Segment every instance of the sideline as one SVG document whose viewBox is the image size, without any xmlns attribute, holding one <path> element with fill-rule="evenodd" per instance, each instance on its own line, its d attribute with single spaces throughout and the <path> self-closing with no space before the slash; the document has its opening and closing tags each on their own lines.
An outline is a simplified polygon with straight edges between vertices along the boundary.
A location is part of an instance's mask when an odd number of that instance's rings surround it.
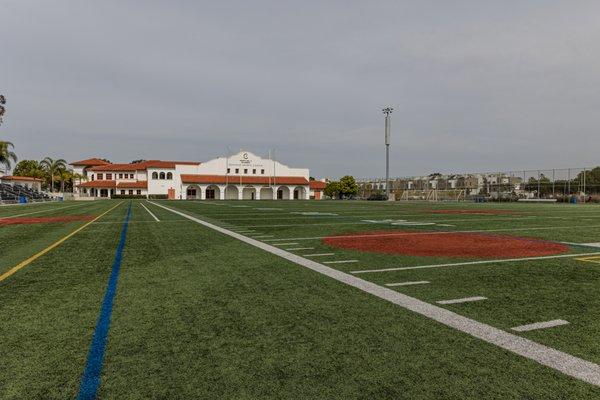
<svg viewBox="0 0 600 400">
<path fill-rule="evenodd" d="M 544 345 L 463 316 L 446 309 L 403 294 L 313 261 L 302 257 L 265 243 L 234 232 L 168 207 L 152 202 L 159 207 L 186 218 L 199 224 L 281 257 L 287 260 L 392 303 L 479 339 L 529 359 L 573 377 L 596 386 L 600 386 L 600 366 L 596 364 Z"/>
<path fill-rule="evenodd" d="M 0 283 L 18 271 L 45 254 L 57 247 L 64 242 L 99 219 L 123 203 L 121 202 L 112 207 L 108 210 L 99 215 L 95 218 L 65 236 L 44 249 L 32 256 L 13 267 L 1 275 L 0 276 Z"/>
</svg>

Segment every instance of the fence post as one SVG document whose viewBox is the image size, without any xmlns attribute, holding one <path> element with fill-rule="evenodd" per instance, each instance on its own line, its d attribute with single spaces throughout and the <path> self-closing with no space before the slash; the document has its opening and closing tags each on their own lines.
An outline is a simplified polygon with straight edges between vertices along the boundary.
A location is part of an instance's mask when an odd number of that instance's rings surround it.
<svg viewBox="0 0 600 400">
<path fill-rule="evenodd" d="M 586 183 L 587 167 L 584 167 L 583 180 L 583 202 L 585 205 L 586 201 Z"/>
</svg>

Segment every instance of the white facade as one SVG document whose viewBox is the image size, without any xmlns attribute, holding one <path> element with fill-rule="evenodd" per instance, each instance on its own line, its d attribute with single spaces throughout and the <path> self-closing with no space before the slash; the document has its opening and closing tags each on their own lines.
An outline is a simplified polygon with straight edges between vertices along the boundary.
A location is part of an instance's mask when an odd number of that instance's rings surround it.
<svg viewBox="0 0 600 400">
<path fill-rule="evenodd" d="M 153 160 L 134 164 L 104 164 L 87 167 L 86 163 L 98 163 L 98 158 L 73 163 L 73 171 L 87 177 L 79 183 L 75 192 L 76 196 L 109 197 L 120 195 L 164 196 L 173 199 L 309 199 L 309 170 L 305 168 L 291 168 L 277 161 L 261 158 L 250 152 L 242 151 L 229 157 L 220 157 L 204 163 Z"/>
</svg>

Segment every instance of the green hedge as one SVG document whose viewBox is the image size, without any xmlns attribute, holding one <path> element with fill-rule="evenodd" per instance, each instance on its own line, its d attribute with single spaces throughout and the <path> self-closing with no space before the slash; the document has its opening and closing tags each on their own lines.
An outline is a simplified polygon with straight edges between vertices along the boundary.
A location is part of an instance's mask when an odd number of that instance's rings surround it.
<svg viewBox="0 0 600 400">
<path fill-rule="evenodd" d="M 148 198 L 151 199 L 168 199 L 168 195 L 166 194 L 158 194 L 156 195 L 149 195 Z"/>
<path fill-rule="evenodd" d="M 144 195 L 126 195 L 116 194 L 111 196 L 112 199 L 144 199 L 147 197 Z"/>
</svg>

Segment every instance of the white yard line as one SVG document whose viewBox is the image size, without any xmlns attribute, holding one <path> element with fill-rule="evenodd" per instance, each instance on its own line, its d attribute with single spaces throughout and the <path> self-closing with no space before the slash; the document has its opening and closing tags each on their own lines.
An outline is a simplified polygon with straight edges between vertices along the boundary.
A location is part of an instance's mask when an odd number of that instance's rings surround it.
<svg viewBox="0 0 600 400">
<path fill-rule="evenodd" d="M 558 320 L 554 320 L 529 324 L 515 327 L 511 328 L 513 330 L 519 332 L 523 332 L 540 329 L 544 329 L 569 324 L 569 322 L 561 319 L 556 319 Z"/>
<path fill-rule="evenodd" d="M 82 204 L 77 204 L 68 206 L 53 208 L 24 213 L 14 215 L 10 215 L 2 217 L 0 217 L 0 220 L 4 219 L 13 218 L 29 215 L 34 214 L 48 212 L 70 208 L 71 208 L 84 205 L 90 203 L 80 203 Z"/>
<path fill-rule="evenodd" d="M 400 267 L 376 269 L 350 271 L 351 273 L 356 274 L 382 272 L 397 271 L 419 269 L 437 268 L 444 267 L 462 266 L 469 265 L 490 264 L 525 261 L 565 258 L 571 258 L 594 255 L 600 255 L 599 251 L 594 253 L 574 253 L 550 256 L 528 257 L 520 258 L 500 259 L 464 262 L 455 263 L 439 264 L 424 265 L 404 267 Z"/>
<path fill-rule="evenodd" d="M 599 248 L 600 248 L 600 243 L 585 243 L 567 242 L 560 242 L 562 243 L 570 245 L 586 247 Z"/>
<path fill-rule="evenodd" d="M 462 303 L 486 300 L 488 298 L 481 296 L 475 296 L 473 297 L 462 298 L 456 299 L 444 300 L 436 301 L 436 303 L 444 305 L 454 304 L 458 304 Z"/>
<path fill-rule="evenodd" d="M 271 238 L 275 235 L 259 235 L 257 236 L 251 236 L 254 238 Z"/>
<path fill-rule="evenodd" d="M 299 265 L 392 303 L 462 332 L 534 361 L 570 376 L 600 387 L 600 366 L 596 364 L 494 327 L 460 315 L 448 310 L 403 294 L 338 270 L 294 254 L 260 241 L 247 237 L 173 209 L 154 203 L 160 207 L 216 231 L 278 256 Z"/>
<path fill-rule="evenodd" d="M 317 253 L 315 254 L 305 254 L 301 256 L 306 257 L 314 257 L 327 256 L 331 256 L 336 254 L 334 253 Z"/>
<path fill-rule="evenodd" d="M 408 282 L 390 283 L 384 285 L 388 287 L 407 286 L 424 284 L 428 284 L 431 282 L 427 281 L 406 281 Z"/>
<path fill-rule="evenodd" d="M 294 248 L 287 248 L 285 249 L 290 251 L 293 250 L 297 251 L 298 250 L 314 250 L 314 247 L 298 247 Z"/>
<path fill-rule="evenodd" d="M 324 264 L 336 264 L 353 263 L 358 262 L 358 260 L 338 260 L 334 261 L 326 261 L 322 263 Z"/>
<path fill-rule="evenodd" d="M 600 225 L 572 225 L 570 226 L 554 226 L 519 228 L 482 229 L 478 230 L 466 230 L 444 231 L 429 231 L 415 232 L 409 233 L 405 232 L 365 235 L 336 235 L 326 236 L 304 237 L 295 237 L 283 238 L 268 240 L 271 242 L 283 240 L 315 240 L 327 238 L 350 238 L 373 237 L 399 236 L 416 235 L 446 234 L 461 233 L 475 233 L 498 232 L 524 231 L 537 230 L 575 229 L 600 228 Z"/>
<path fill-rule="evenodd" d="M 143 203 L 139 203 L 154 219 L 156 222 L 160 222 L 160 221 L 156 216 L 156 215 L 151 212 Z"/>
<path fill-rule="evenodd" d="M 287 243 L 278 243 L 275 245 L 280 246 L 297 245 L 299 245 L 299 243 L 295 242 L 289 242 Z"/>
</svg>

